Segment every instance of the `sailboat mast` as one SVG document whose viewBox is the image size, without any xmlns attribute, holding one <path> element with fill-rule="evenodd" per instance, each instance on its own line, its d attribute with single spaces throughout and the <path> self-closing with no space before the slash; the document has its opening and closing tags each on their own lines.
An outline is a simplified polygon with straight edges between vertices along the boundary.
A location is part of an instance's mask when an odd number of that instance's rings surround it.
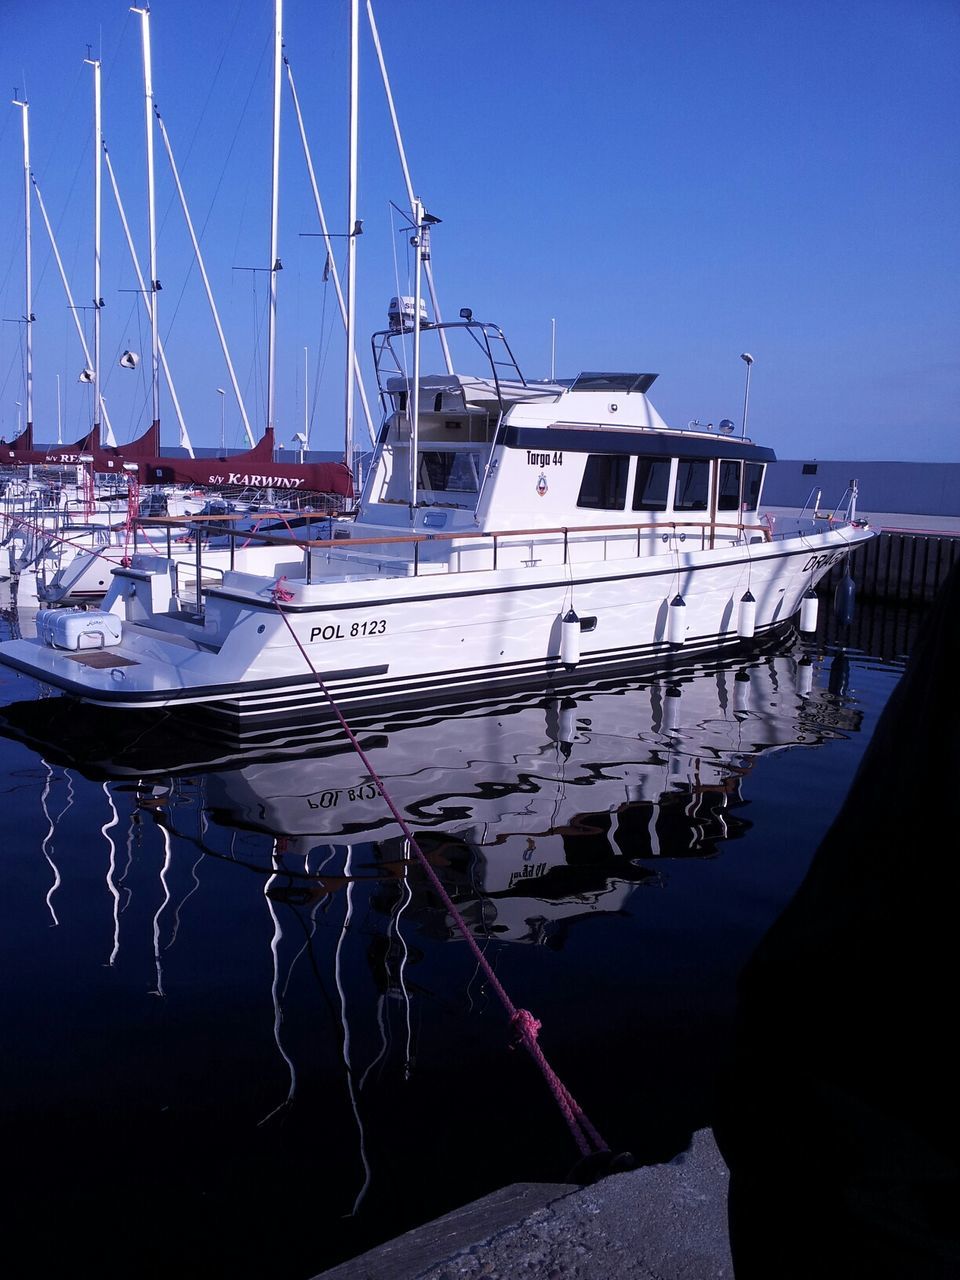
<svg viewBox="0 0 960 1280">
<path fill-rule="evenodd" d="M 32 348 L 32 323 L 34 319 L 32 311 L 32 246 L 30 192 L 29 106 L 26 100 L 14 99 L 13 104 L 21 109 L 22 117 L 24 184 L 25 242 L 25 375 L 26 425 L 28 430 L 32 429 L 33 419 L 33 371 Z"/>
<path fill-rule="evenodd" d="M 157 124 L 167 155 L 201 277 L 210 307 L 233 389 L 241 415 L 244 427 L 251 447 L 256 443 L 250 424 L 218 311 L 200 247 L 188 206 L 168 134 L 161 115 L 156 111 Z M 163 352 L 161 343 L 161 357 Z"/>
<path fill-rule="evenodd" d="M 154 108 L 152 78 L 152 62 L 149 17 L 150 9 L 133 6 L 131 11 L 139 15 L 141 19 L 145 101 L 146 150 L 147 163 L 150 291 L 149 298 L 152 346 L 151 376 L 153 411 L 153 425 L 159 428 L 160 413 L 159 396 L 159 357 L 158 292 L 160 287 L 157 277 L 156 229 L 154 172 Z"/>
<path fill-rule="evenodd" d="M 272 182 L 271 199 L 270 274 L 270 289 L 268 335 L 267 403 L 266 425 L 269 430 L 275 426 L 275 383 L 277 274 L 281 266 L 278 256 L 279 151 L 280 141 L 280 109 L 283 37 L 282 32 L 282 0 L 275 0 L 274 47 L 273 116 Z"/>
<path fill-rule="evenodd" d="M 85 363 L 85 369 L 92 367 L 92 359 L 70 286 L 49 217 L 36 178 L 31 175 L 32 183 L 38 204 L 51 245 L 52 251 L 56 262 L 67 300 L 69 312 L 73 317 Z M 104 425 L 113 434 L 107 409 L 104 402 L 102 409 Z"/>
<path fill-rule="evenodd" d="M 342 322 L 346 328 L 347 310 L 324 210 L 320 197 L 311 154 L 290 62 L 284 58 L 287 74 L 315 205 L 327 253 L 327 264 L 332 277 Z M 356 381 L 356 391 L 359 397 L 371 444 L 375 444 L 376 436 L 372 415 L 361 374 L 359 361 L 354 350 L 353 363 Z"/>
<path fill-rule="evenodd" d="M 345 413 L 345 464 L 354 474 L 354 371 L 353 366 L 356 325 L 356 237 L 358 144 L 358 88 L 359 0 L 350 0 L 350 12 L 348 162 L 348 200 L 347 223 L 348 250 L 347 263 L 346 378 Z"/>
<path fill-rule="evenodd" d="M 93 301 L 94 319 L 93 384 L 94 400 L 93 423 L 98 443 L 102 416 L 101 373 L 101 311 L 103 304 L 101 293 L 102 174 L 102 123 L 101 62 L 88 56 L 86 63 L 92 67 L 94 80 L 94 293 Z M 110 432 L 106 442 L 113 447 L 116 443 Z"/>
<path fill-rule="evenodd" d="M 104 142 L 103 154 L 115 201 L 141 294 L 145 300 L 148 296 L 148 292 L 134 244 L 107 146 Z M 195 456 L 170 369 L 166 358 L 162 341 L 158 341 L 158 352 L 167 387 L 179 426 L 181 446 L 185 448 L 190 458 Z M 106 409 L 104 405 L 104 419 L 109 428 Z"/>
</svg>

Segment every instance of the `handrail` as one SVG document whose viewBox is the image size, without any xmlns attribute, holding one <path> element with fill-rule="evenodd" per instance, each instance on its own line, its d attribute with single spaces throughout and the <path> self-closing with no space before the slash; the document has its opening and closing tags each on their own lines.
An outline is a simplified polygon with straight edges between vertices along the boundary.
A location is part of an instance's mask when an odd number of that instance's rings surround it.
<svg viewBox="0 0 960 1280">
<path fill-rule="evenodd" d="M 806 500 L 798 518 L 802 519 L 807 511 L 808 507 L 812 507 L 813 516 L 816 517 L 819 511 L 820 503 L 822 495 L 822 489 L 818 487 L 814 486 L 811 491 Z"/>
<path fill-rule="evenodd" d="M 765 541 L 771 541 L 770 529 L 764 524 L 724 523 L 705 521 L 666 521 L 623 524 L 584 525 L 493 530 L 468 530 L 444 532 L 416 533 L 359 538 L 305 539 L 247 530 L 230 530 L 226 535 L 274 545 L 281 543 L 307 549 L 334 548 L 345 551 L 363 547 L 428 542 L 458 541 L 556 535 L 563 535 L 564 539 L 582 533 L 675 533 L 679 530 L 724 531 L 742 533 L 753 532 L 761 534 Z M 235 516 L 168 517 L 138 517 L 137 523 L 145 526 L 174 527 L 193 524 L 203 520 L 222 524 Z"/>
</svg>

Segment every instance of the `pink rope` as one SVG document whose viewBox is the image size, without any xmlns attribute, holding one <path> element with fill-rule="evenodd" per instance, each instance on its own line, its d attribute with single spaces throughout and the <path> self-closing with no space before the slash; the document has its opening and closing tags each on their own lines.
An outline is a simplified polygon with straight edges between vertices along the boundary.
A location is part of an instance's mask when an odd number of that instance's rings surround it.
<svg viewBox="0 0 960 1280">
<path fill-rule="evenodd" d="M 594 1152 L 609 1152 L 609 1148 L 548 1062 L 538 1042 L 541 1024 L 528 1010 L 516 1008 L 419 845 L 414 835 L 313 664 L 280 604 L 293 599 L 293 593 L 282 586 L 284 575 L 277 579 L 271 594 L 289 632 L 354 749 L 379 789 L 383 799 L 410 845 L 432 885 L 472 952 L 485 977 L 505 1008 L 518 1040 L 527 1050 L 542 1072 L 569 1127 L 581 1155 L 587 1156 Z"/>
</svg>

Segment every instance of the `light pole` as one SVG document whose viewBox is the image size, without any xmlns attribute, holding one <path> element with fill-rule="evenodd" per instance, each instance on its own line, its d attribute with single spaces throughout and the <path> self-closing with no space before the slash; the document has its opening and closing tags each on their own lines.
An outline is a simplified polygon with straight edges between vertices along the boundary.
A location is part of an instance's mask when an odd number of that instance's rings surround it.
<svg viewBox="0 0 960 1280">
<path fill-rule="evenodd" d="M 751 367 L 754 361 L 754 357 L 749 353 L 741 353 L 740 358 L 745 362 L 746 366 L 745 396 L 744 401 L 741 437 L 745 439 L 748 409 L 750 378 Z"/>
<path fill-rule="evenodd" d="M 15 402 L 17 411 L 17 436 L 21 435 L 21 409 L 22 407 L 21 402 Z"/>
<path fill-rule="evenodd" d="M 220 451 L 222 456 L 225 455 L 225 389 L 217 387 L 217 392 L 220 398 Z"/>
</svg>

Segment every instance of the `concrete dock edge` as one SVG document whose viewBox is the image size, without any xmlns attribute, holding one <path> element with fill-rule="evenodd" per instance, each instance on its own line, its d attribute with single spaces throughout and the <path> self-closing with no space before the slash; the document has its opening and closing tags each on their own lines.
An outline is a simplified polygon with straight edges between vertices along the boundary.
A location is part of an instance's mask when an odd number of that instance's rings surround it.
<svg viewBox="0 0 960 1280">
<path fill-rule="evenodd" d="M 727 1170 L 709 1129 L 694 1133 L 689 1149 L 670 1163 L 614 1174 L 587 1186 L 564 1184 L 513 1184 L 318 1275 L 314 1280 L 512 1280 L 516 1277 L 558 1280 L 729 1280 L 733 1275 L 726 1230 Z"/>
</svg>

